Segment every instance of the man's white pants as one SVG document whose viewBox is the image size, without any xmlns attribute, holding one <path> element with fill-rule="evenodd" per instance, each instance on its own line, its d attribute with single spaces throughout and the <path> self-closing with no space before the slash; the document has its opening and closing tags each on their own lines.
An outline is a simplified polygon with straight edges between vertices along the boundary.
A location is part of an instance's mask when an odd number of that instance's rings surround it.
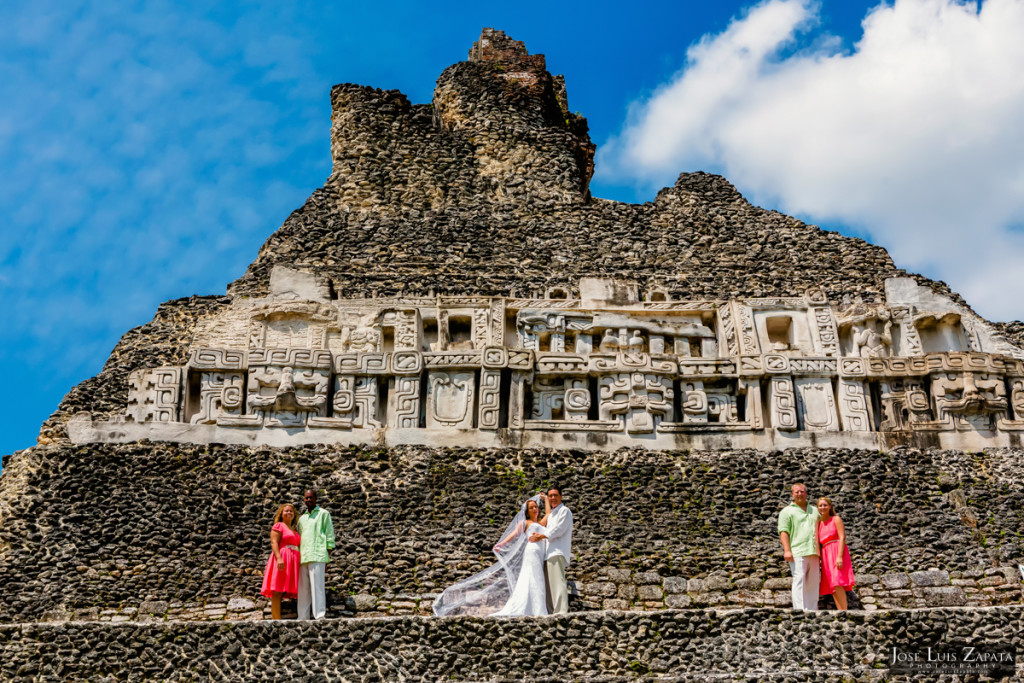
<svg viewBox="0 0 1024 683">
<path fill-rule="evenodd" d="M 820 573 L 819 557 L 815 556 L 795 556 L 794 561 L 789 563 L 792 575 L 792 608 L 810 611 L 816 611 L 819 597 Z"/>
<path fill-rule="evenodd" d="M 326 611 L 325 580 L 325 570 L 326 564 L 321 562 L 311 562 L 300 564 L 298 589 L 297 610 L 297 617 L 301 620 L 309 620 L 311 610 L 313 619 L 321 619 L 325 617 Z"/>
</svg>

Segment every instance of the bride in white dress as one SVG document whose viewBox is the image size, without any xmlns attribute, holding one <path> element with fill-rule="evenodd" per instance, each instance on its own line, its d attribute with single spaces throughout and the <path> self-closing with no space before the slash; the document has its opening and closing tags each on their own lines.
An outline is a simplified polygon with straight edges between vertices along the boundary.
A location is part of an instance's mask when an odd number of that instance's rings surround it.
<svg viewBox="0 0 1024 683">
<path fill-rule="evenodd" d="M 534 533 L 544 533 L 545 527 L 541 524 L 539 504 L 532 499 L 526 502 L 526 517 L 512 533 L 501 541 L 495 548 L 496 553 L 505 545 L 523 535 L 527 540 L 523 554 L 521 568 L 511 595 L 503 608 L 490 616 L 531 616 L 548 614 L 547 605 L 547 588 L 543 569 L 546 546 L 546 542 L 528 542 L 530 535 Z M 542 494 L 541 499 L 547 499 Z"/>
<path fill-rule="evenodd" d="M 484 570 L 445 589 L 434 601 L 433 610 L 436 616 L 464 615 L 477 616 L 518 616 L 547 614 L 547 588 L 543 570 L 546 541 L 529 543 L 528 538 L 533 532 L 543 533 L 550 506 L 545 505 L 545 514 L 540 518 L 540 504 L 547 496 L 540 493 L 524 503 L 493 549 L 497 562 Z"/>
</svg>

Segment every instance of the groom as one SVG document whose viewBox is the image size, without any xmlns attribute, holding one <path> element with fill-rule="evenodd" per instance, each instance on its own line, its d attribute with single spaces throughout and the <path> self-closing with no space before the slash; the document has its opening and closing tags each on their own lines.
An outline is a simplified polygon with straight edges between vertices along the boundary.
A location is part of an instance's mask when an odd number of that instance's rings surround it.
<svg viewBox="0 0 1024 683">
<path fill-rule="evenodd" d="M 545 563 L 548 585 L 548 591 L 552 607 L 551 614 L 568 614 L 568 593 L 566 577 L 566 568 L 570 562 L 573 519 L 571 511 L 563 504 L 559 486 L 551 486 L 547 494 L 547 498 L 552 508 L 548 517 L 545 534 L 535 533 L 530 535 L 529 542 L 547 541 L 547 549 L 545 555 Z"/>
</svg>

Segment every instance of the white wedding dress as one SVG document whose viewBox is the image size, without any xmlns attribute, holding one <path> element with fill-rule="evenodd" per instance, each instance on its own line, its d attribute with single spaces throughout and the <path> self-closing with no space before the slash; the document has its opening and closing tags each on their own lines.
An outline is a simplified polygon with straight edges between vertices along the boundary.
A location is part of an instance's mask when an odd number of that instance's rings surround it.
<svg viewBox="0 0 1024 683">
<path fill-rule="evenodd" d="M 547 589 L 543 567 L 547 541 L 540 541 L 533 543 L 528 542 L 523 553 L 522 564 L 517 580 L 511 595 L 503 608 L 490 616 L 528 616 L 547 615 Z M 527 528 L 525 534 L 527 540 L 532 533 L 545 533 L 545 528 L 533 521 Z"/>
<path fill-rule="evenodd" d="M 519 511 L 505 529 L 493 551 L 496 562 L 482 570 L 446 588 L 436 598 L 433 604 L 434 615 L 440 617 L 457 615 L 473 617 L 547 615 L 547 588 L 544 576 L 544 564 L 547 542 L 528 543 L 529 534 L 544 533 L 546 528 L 534 522 L 529 522 L 526 517 L 527 501 L 521 505 Z M 539 495 L 529 499 L 540 506 Z"/>
</svg>

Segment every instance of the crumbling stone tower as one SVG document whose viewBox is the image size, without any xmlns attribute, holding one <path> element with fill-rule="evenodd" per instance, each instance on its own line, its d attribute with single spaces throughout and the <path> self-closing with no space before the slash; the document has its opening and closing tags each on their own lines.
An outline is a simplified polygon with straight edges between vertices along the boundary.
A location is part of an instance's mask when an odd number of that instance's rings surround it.
<svg viewBox="0 0 1024 683">
<path fill-rule="evenodd" d="M 412 105 L 403 94 L 344 83 L 332 89 L 332 175 L 269 239 L 227 295 L 168 301 L 151 322 L 124 335 L 101 374 L 72 389 L 41 431 L 38 446 L 6 457 L 0 485 L 0 576 L 9 588 L 0 604 L 0 672 L 4 679 L 295 675 L 313 660 L 327 677 L 636 678 L 712 670 L 727 674 L 813 665 L 823 653 L 848 675 L 864 676 L 887 642 L 911 629 L 936 646 L 980 633 L 1020 641 L 1022 499 L 1020 434 L 1024 429 L 1024 350 L 1014 329 L 984 321 L 943 284 L 898 270 L 883 249 L 749 205 L 723 177 L 687 172 L 649 204 L 631 205 L 591 197 L 594 150 L 585 119 L 569 110 L 564 81 L 519 42 L 486 28 L 466 60 L 442 72 L 431 104 Z M 560 481 L 576 517 L 573 615 L 549 622 L 557 641 L 506 622 L 422 619 L 437 591 L 487 564 L 494 537 L 526 495 L 551 481 Z M 301 632 L 321 643 L 311 654 L 281 653 L 258 594 L 269 518 L 279 502 L 294 502 L 312 485 L 339 520 L 338 547 L 327 575 L 331 619 Z M 794 479 L 836 499 L 850 528 L 861 613 L 793 619 L 773 520 Z M 788 653 L 778 645 L 791 631 L 807 636 L 808 653 Z M 819 648 L 812 634 L 827 627 L 836 637 Z"/>
</svg>

